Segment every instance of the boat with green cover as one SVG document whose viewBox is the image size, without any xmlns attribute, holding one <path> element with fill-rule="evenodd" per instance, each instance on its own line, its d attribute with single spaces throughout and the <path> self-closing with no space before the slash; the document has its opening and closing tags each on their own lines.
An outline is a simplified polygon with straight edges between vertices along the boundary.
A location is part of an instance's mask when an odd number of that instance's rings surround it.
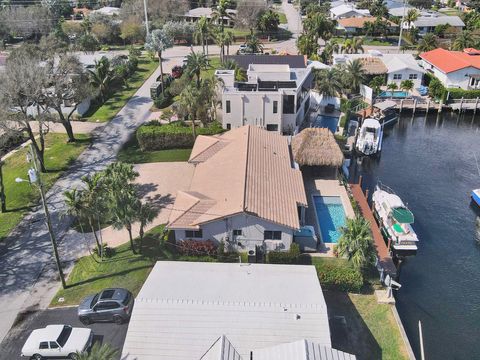
<svg viewBox="0 0 480 360">
<path fill-rule="evenodd" d="M 418 238 L 412 226 L 414 222 L 414 215 L 403 202 L 392 190 L 384 186 L 378 184 L 372 196 L 373 208 L 375 217 L 381 229 L 383 235 L 386 240 L 389 250 L 398 258 L 415 255 L 417 251 Z"/>
</svg>

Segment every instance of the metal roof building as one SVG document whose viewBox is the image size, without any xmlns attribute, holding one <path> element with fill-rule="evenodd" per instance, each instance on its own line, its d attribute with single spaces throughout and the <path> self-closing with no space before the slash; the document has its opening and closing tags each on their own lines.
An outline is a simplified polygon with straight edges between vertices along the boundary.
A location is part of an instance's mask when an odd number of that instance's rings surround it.
<svg viewBox="0 0 480 360">
<path fill-rule="evenodd" d="M 306 56 L 302 55 L 255 55 L 245 54 L 243 55 L 229 55 L 225 56 L 225 60 L 232 60 L 236 62 L 241 69 L 247 70 L 251 64 L 268 65 L 289 65 L 293 69 L 306 68 L 307 64 Z"/>
<path fill-rule="evenodd" d="M 122 354 L 122 360 L 147 360 L 160 359 L 179 360 L 209 359 L 232 360 L 288 360 L 356 359 L 351 355 L 332 349 L 326 303 L 317 277 L 315 266 L 215 263 L 175 262 L 164 261 L 156 264 L 136 299 Z"/>
</svg>

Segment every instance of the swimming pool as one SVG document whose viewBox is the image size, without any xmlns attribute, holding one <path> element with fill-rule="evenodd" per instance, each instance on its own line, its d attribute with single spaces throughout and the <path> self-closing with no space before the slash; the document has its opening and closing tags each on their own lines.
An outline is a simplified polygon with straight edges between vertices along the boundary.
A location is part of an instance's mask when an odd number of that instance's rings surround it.
<svg viewBox="0 0 480 360">
<path fill-rule="evenodd" d="M 346 219 L 345 211 L 339 196 L 314 196 L 313 198 L 318 222 L 323 242 L 326 243 L 337 243 L 341 235 L 339 229 L 345 225 Z"/>
<path fill-rule="evenodd" d="M 384 91 L 378 95 L 378 97 L 385 98 L 407 98 L 409 95 L 409 93 L 405 91 L 393 91 L 393 97 L 392 95 L 392 91 Z"/>
<path fill-rule="evenodd" d="M 334 134 L 336 133 L 339 120 L 339 117 L 330 116 L 322 115 L 318 115 L 316 119 L 313 122 L 311 126 L 315 128 L 328 128 Z"/>
</svg>

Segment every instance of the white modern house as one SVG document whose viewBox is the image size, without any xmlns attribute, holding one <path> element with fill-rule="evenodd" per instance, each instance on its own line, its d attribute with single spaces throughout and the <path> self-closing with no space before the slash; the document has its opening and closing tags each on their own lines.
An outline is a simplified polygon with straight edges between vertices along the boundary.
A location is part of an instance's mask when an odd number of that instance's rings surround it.
<svg viewBox="0 0 480 360">
<path fill-rule="evenodd" d="M 422 83 L 423 75 L 425 71 L 418 63 L 415 59 L 412 54 L 388 54 L 375 50 L 371 50 L 366 54 L 337 54 L 333 56 L 333 64 L 345 64 L 355 59 L 360 59 L 364 66 L 365 71 L 369 74 L 369 68 L 374 67 L 376 71 L 371 73 L 373 75 L 380 75 L 385 74 L 387 83 L 397 83 L 398 86 L 403 80 L 412 80 L 415 88 L 419 87 Z"/>
<path fill-rule="evenodd" d="M 278 250 L 288 250 L 293 240 L 293 233 L 301 227 L 307 202 L 301 171 L 295 168 L 290 151 L 289 139 L 276 132 L 270 132 L 255 126 L 248 125 L 214 136 L 197 136 L 189 161 L 196 166 L 188 191 L 178 191 L 166 228 L 174 231 L 176 240 L 211 240 L 217 243 L 224 242 L 226 247 L 241 251 L 254 250 L 259 246 L 263 251 Z"/>
<path fill-rule="evenodd" d="M 402 26 L 405 31 L 411 28 L 417 28 L 420 35 L 425 35 L 426 33 L 433 32 L 436 26 L 446 24 L 460 31 L 465 27 L 464 22 L 457 16 L 448 16 L 438 13 L 431 13 L 427 15 L 420 16 L 417 20 L 410 24 L 407 21 L 403 22 Z"/>
<path fill-rule="evenodd" d="M 257 264 L 158 261 L 154 267 L 136 298 L 121 356 L 123 360 L 295 360 L 355 360 L 355 356 L 332 348 L 327 307 L 314 266 Z"/>
<path fill-rule="evenodd" d="M 313 81 L 313 74 L 310 68 L 292 68 L 287 64 L 250 64 L 247 71 L 247 82 L 235 82 L 235 75 L 233 70 L 217 70 L 215 74 L 223 83 L 222 98 L 221 121 L 225 129 L 233 129 L 247 125 L 254 125 L 284 134 L 292 134 L 294 130 L 303 120 L 310 105 L 309 94 Z"/>
<path fill-rule="evenodd" d="M 480 89 L 480 51 L 475 49 L 464 49 L 464 51 L 451 51 L 440 48 L 420 54 L 423 68 L 437 77 L 446 88 L 461 88 L 465 90 L 469 90 Z"/>
<path fill-rule="evenodd" d="M 213 15 L 213 9 L 209 7 L 197 7 L 190 10 L 184 14 L 185 20 L 191 22 L 197 22 L 200 18 L 205 17 L 208 19 L 212 19 Z M 229 16 L 222 17 L 222 20 L 225 26 L 232 27 L 234 24 L 234 18 L 237 12 L 235 9 L 227 9 L 226 12 Z M 217 18 L 216 22 L 218 25 L 220 21 Z"/>
<path fill-rule="evenodd" d="M 370 13 L 368 9 L 358 9 L 352 4 L 343 4 L 338 6 L 330 8 L 330 15 L 331 19 L 338 19 L 356 17 L 361 17 L 370 16 Z"/>
</svg>

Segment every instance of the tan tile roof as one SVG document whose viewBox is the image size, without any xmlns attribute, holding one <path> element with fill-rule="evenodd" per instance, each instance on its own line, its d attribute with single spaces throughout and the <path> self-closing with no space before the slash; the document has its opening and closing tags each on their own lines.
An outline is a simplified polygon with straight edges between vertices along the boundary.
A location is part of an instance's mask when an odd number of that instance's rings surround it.
<svg viewBox="0 0 480 360">
<path fill-rule="evenodd" d="M 269 132 L 255 126 L 246 126 L 212 137 L 208 141 L 203 137 L 198 137 L 190 159 L 196 166 L 189 191 L 178 193 L 169 221 L 168 228 L 196 228 L 203 223 L 245 212 L 275 223 L 296 229 L 300 227 L 296 205 L 307 205 L 301 172 L 291 167 L 291 156 L 287 138 L 275 132 Z"/>
<path fill-rule="evenodd" d="M 376 18 L 377 17 L 352 17 L 348 18 L 338 19 L 337 21 L 340 26 L 344 28 L 363 28 L 365 23 L 370 22 L 375 22 Z M 391 27 L 398 27 L 398 25 L 384 18 L 382 18 L 382 20 L 387 22 L 387 24 Z"/>
</svg>

